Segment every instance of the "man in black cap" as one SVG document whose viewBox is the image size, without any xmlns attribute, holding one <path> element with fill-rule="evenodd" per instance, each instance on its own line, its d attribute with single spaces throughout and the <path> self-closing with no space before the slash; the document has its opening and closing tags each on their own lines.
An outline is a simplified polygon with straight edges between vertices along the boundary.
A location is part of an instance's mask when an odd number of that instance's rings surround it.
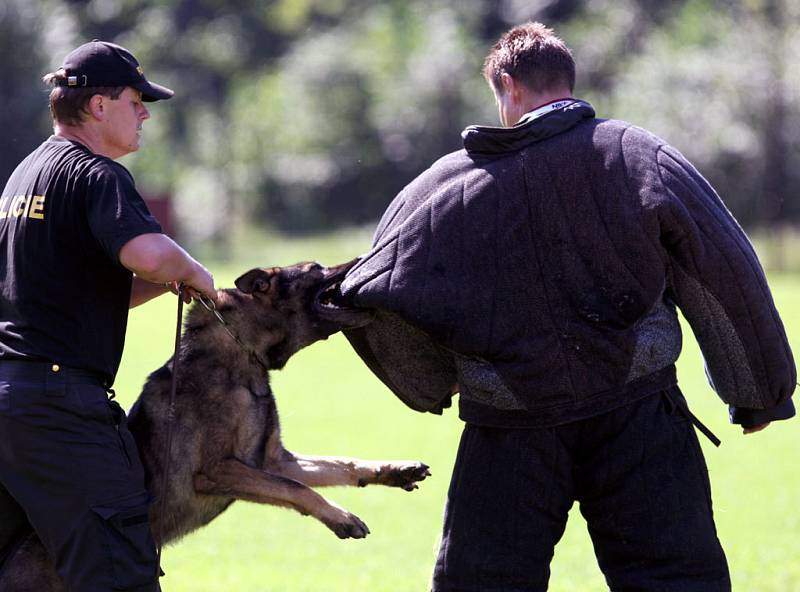
<svg viewBox="0 0 800 592">
<path fill-rule="evenodd" d="M 173 91 L 148 81 L 133 54 L 116 44 L 93 40 L 68 54 L 61 69 L 46 75 L 55 132 L 16 168 L 0 198 L 0 301 L 0 564 L 31 536 L 40 537 L 68 591 L 157 591 L 155 546 L 147 522 L 149 499 L 139 456 L 120 406 L 107 397 L 123 351 L 128 308 L 148 301 L 182 282 L 192 294 L 216 298 L 212 274 L 163 233 L 135 188 L 131 174 L 114 160 L 138 149 L 143 121 L 151 117 L 145 103 L 172 97 Z"/>
</svg>

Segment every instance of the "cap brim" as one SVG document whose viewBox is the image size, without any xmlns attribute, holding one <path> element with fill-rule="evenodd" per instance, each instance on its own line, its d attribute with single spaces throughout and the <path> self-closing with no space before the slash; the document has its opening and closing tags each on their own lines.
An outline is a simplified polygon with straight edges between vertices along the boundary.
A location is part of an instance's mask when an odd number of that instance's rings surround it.
<svg viewBox="0 0 800 592">
<path fill-rule="evenodd" d="M 166 87 L 144 80 L 142 81 L 132 85 L 132 87 L 138 90 L 142 93 L 142 100 L 146 102 L 152 102 L 160 100 L 168 99 L 174 96 L 174 91 Z"/>
</svg>

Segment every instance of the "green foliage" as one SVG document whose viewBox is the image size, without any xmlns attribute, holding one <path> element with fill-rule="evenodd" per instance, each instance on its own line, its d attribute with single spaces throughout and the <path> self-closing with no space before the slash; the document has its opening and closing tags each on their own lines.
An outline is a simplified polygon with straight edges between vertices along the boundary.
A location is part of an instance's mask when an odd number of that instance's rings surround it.
<svg viewBox="0 0 800 592">
<path fill-rule="evenodd" d="M 797 219 L 798 212 L 796 195 L 800 189 L 797 130 L 800 123 L 800 97 L 790 90 L 800 87 L 800 75 L 796 68 L 787 67 L 798 57 L 797 12 L 790 9 L 791 3 L 771 2 L 784 16 L 776 21 L 771 18 L 766 3 L 721 3 L 710 0 L 691 0 L 657 31 L 650 35 L 641 52 L 631 60 L 618 78 L 610 103 L 615 115 L 635 122 L 655 132 L 680 149 L 707 175 L 736 215 L 749 225 L 774 223 L 781 219 Z"/>
<path fill-rule="evenodd" d="M 41 56 L 35 51 L 37 38 L 43 26 L 43 15 L 36 3 L 31 3 L 24 0 L 4 0 L 0 5 L 0 59 L 4 81 L 0 88 L 0 129 L 4 129 L 4 139 L 0 147 L 0 185 L 4 185 L 7 178 L 16 166 L 42 138 L 47 120 L 47 99 L 37 83 L 45 67 Z"/>
<path fill-rule="evenodd" d="M 594 101 L 601 116 L 624 118 L 651 129 L 684 151 L 712 181 L 738 218 L 747 226 L 800 222 L 800 74 L 796 66 L 800 52 L 800 5 L 792 0 L 584 0 L 433 0 L 273 0 L 42 0 L 38 2 L 7 0 L 0 5 L 0 60 L 9 83 L 0 90 L 5 142 L 0 145 L 0 179 L 49 131 L 44 96 L 36 81 L 47 70 L 55 67 L 70 48 L 93 37 L 118 41 L 136 52 L 149 76 L 178 90 L 176 98 L 152 106 L 153 119 L 145 124 L 145 149 L 125 159 L 144 191 L 174 194 L 185 240 L 222 245 L 231 227 L 245 220 L 282 229 L 309 231 L 374 222 L 397 191 L 440 156 L 461 146 L 459 133 L 466 124 L 497 122 L 493 98 L 480 74 L 483 57 L 494 40 L 511 25 L 536 18 L 553 25 L 574 50 L 578 64 L 578 95 Z"/>
<path fill-rule="evenodd" d="M 457 148 L 458 132 L 465 123 L 459 118 L 461 85 L 470 75 L 465 72 L 459 19 L 465 18 L 446 6 L 426 7 L 389 3 L 370 6 L 352 20 L 335 28 L 320 28 L 309 32 L 303 43 L 296 43 L 283 58 L 279 68 L 242 82 L 234 91 L 229 114 L 251 185 L 243 190 L 250 195 L 259 195 L 256 212 L 291 229 L 312 228 L 373 220 L 387 202 L 411 176 L 443 152 Z M 452 140 L 445 146 L 437 147 L 448 134 Z M 436 39 L 438 54 L 430 45 Z"/>
</svg>

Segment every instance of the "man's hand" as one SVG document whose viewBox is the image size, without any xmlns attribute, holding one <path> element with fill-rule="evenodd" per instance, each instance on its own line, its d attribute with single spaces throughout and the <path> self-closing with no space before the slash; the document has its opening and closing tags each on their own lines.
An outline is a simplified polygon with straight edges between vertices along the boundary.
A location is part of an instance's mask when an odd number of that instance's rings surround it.
<svg viewBox="0 0 800 592">
<path fill-rule="evenodd" d="M 199 299 L 204 296 L 216 302 L 216 290 L 214 286 L 213 278 L 206 268 L 200 265 L 197 276 L 194 280 L 188 280 L 184 282 L 174 281 L 166 282 L 166 286 L 168 290 L 177 295 L 181 284 L 184 284 L 183 295 L 184 303 L 189 304 L 194 299 Z"/>
<path fill-rule="evenodd" d="M 769 426 L 771 422 L 767 422 L 763 424 L 762 424 L 749 428 L 744 428 L 743 430 L 743 434 L 747 435 L 748 434 L 755 433 L 763 430 Z"/>
<path fill-rule="evenodd" d="M 217 299 L 217 295 L 212 274 L 203 266 L 195 261 L 195 266 L 192 275 L 184 281 L 185 284 L 188 289 L 186 290 L 190 297 L 197 298 L 202 295 L 216 303 Z"/>
<path fill-rule="evenodd" d="M 165 284 L 167 288 L 171 293 L 175 295 L 179 294 L 179 290 L 181 283 L 177 281 L 172 281 Z M 187 304 L 191 303 L 192 299 L 196 296 L 190 288 L 184 286 L 183 299 L 184 303 Z"/>
</svg>

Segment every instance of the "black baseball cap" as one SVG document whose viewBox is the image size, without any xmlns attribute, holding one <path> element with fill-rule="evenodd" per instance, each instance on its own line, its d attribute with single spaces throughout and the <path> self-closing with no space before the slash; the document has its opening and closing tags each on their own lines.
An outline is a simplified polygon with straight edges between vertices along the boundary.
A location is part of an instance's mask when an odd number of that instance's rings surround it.
<svg viewBox="0 0 800 592">
<path fill-rule="evenodd" d="M 134 56 L 126 49 L 113 43 L 94 40 L 75 49 L 66 56 L 62 66 L 66 73 L 66 79 L 59 85 L 71 88 L 128 86 L 140 91 L 142 95 L 142 100 L 151 102 L 170 98 L 174 95 L 174 91 L 163 86 L 149 82 L 145 77 L 143 70 Z"/>
</svg>

